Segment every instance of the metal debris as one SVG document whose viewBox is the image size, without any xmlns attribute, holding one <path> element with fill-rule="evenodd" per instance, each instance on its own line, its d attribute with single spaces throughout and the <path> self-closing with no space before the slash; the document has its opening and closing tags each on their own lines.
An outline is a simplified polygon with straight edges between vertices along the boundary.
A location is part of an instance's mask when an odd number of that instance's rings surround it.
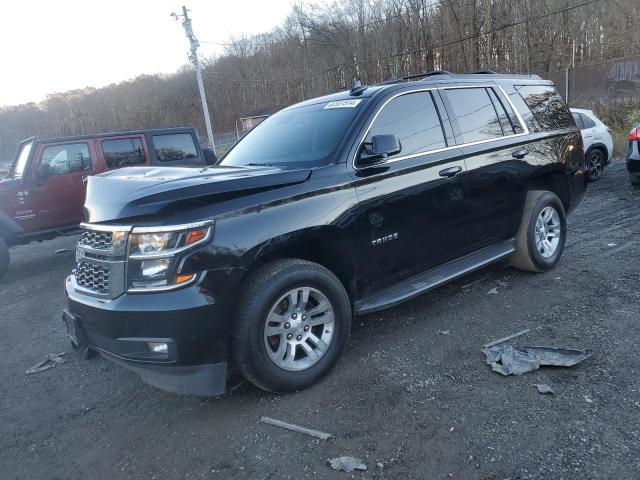
<svg viewBox="0 0 640 480">
<path fill-rule="evenodd" d="M 546 384 L 535 384 L 534 386 L 536 387 L 539 393 L 544 394 L 554 394 L 554 392 L 550 385 Z"/>
<path fill-rule="evenodd" d="M 62 357 L 67 353 L 63 352 L 56 354 L 48 354 L 45 359 L 37 363 L 30 368 L 24 372 L 28 375 L 45 371 L 50 369 L 54 367 L 59 363 L 63 363 L 65 361 Z"/>
<path fill-rule="evenodd" d="M 331 438 L 331 434 L 299 426 L 268 417 L 261 417 L 260 421 L 264 423 L 268 424 L 300 433 L 324 440 Z"/>
<path fill-rule="evenodd" d="M 592 356 L 594 352 L 579 350 L 552 347 L 536 346 L 528 346 L 524 347 L 524 351 L 518 350 L 512 346 L 501 344 L 483 348 L 482 350 L 486 357 L 487 364 L 491 365 L 492 370 L 505 376 L 512 375 L 519 375 L 536 370 L 542 366 L 555 366 L 568 367 L 573 366 Z"/>
<path fill-rule="evenodd" d="M 442 335 L 446 335 L 445 336 L 450 334 L 450 330 L 438 330 L 438 333 Z"/>
<path fill-rule="evenodd" d="M 501 338 L 483 345 L 483 348 L 489 348 L 499 344 L 503 343 L 530 332 L 530 329 L 525 329 L 511 335 L 504 337 Z"/>
<path fill-rule="evenodd" d="M 65 248 L 60 248 L 62 249 L 58 249 L 54 251 L 55 254 L 59 254 L 64 253 L 69 251 L 69 250 Z"/>
<path fill-rule="evenodd" d="M 497 294 L 498 293 L 498 289 L 499 288 L 495 287 L 493 288 L 487 292 L 487 295 L 493 294 Z"/>
<path fill-rule="evenodd" d="M 340 470 L 349 473 L 355 470 L 367 470 L 367 466 L 363 463 L 361 459 L 353 457 L 347 456 L 336 457 L 338 458 L 329 459 L 328 461 L 332 469 L 336 470 Z"/>
</svg>

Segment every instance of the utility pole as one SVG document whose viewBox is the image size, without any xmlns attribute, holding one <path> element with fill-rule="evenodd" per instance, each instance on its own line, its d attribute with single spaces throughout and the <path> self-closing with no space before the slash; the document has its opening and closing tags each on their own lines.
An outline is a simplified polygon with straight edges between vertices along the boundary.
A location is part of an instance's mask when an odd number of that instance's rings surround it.
<svg viewBox="0 0 640 480">
<path fill-rule="evenodd" d="M 200 62 L 197 54 L 197 50 L 200 45 L 193 32 L 191 20 L 188 15 L 189 10 L 184 6 L 182 7 L 183 15 L 178 15 L 172 12 L 171 16 L 177 21 L 179 17 L 183 17 L 182 24 L 186 35 L 190 42 L 190 50 L 188 53 L 188 57 L 195 67 L 197 80 L 204 116 L 208 139 L 208 143 L 209 147 L 214 148 L 215 146 L 212 128 L 212 122 L 210 116 L 203 83 L 202 79 Z"/>
</svg>

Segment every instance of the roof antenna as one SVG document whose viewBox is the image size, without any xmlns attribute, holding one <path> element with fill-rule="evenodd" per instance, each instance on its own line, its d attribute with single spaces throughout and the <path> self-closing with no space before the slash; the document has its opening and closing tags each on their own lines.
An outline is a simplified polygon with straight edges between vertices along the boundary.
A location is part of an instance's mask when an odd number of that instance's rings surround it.
<svg viewBox="0 0 640 480">
<path fill-rule="evenodd" d="M 362 83 L 359 79 L 355 78 L 354 79 L 351 86 L 350 95 L 353 96 L 357 96 L 361 94 L 368 88 L 367 86 L 362 84 Z"/>
</svg>

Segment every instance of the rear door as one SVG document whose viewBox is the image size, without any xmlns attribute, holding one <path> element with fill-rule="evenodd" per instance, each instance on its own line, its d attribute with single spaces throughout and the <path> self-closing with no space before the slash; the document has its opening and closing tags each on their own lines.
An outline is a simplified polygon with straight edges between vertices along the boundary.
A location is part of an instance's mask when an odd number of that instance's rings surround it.
<svg viewBox="0 0 640 480">
<path fill-rule="evenodd" d="M 128 136 L 123 136 L 103 138 L 99 140 L 101 158 L 104 170 L 112 170 L 127 167 L 149 165 L 149 154 L 145 144 L 143 135 L 132 135 Z"/>
<path fill-rule="evenodd" d="M 528 176 L 530 169 L 526 161 L 529 152 L 526 145 L 527 137 L 523 126 L 500 88 L 496 86 L 450 87 L 441 91 L 452 123 L 457 142 L 464 154 L 467 170 L 467 206 L 471 216 L 465 236 L 468 253 L 496 242 L 513 238 L 517 231 L 521 218 Z"/>
<path fill-rule="evenodd" d="M 96 155 L 93 143 L 87 140 L 64 143 L 58 143 L 40 144 L 35 159 L 35 169 L 31 170 L 27 199 L 24 204 L 32 213 L 32 218 L 28 220 L 30 230 L 42 230 L 78 224 L 82 221 L 86 187 L 86 180 L 88 176 L 94 174 L 94 162 Z"/>
<path fill-rule="evenodd" d="M 465 165 L 460 151 L 447 143 L 452 141 L 451 130 L 445 115 L 441 122 L 440 110 L 436 106 L 440 101 L 437 92 L 421 91 L 401 94 L 387 101 L 376 114 L 357 153 L 355 161 L 356 190 L 359 200 L 357 219 L 359 265 L 363 266 L 364 291 L 373 291 L 442 263 L 453 257 L 464 243 L 463 231 L 468 217 L 465 204 L 464 183 Z M 402 151 L 378 166 L 369 167 L 359 166 L 358 159 L 374 135 L 393 134 L 400 138 Z"/>
<path fill-rule="evenodd" d="M 204 162 L 198 141 L 191 132 L 176 132 L 174 133 L 159 133 L 150 135 L 151 141 L 151 147 L 153 150 L 155 160 L 154 164 L 161 166 L 203 166 Z"/>
</svg>

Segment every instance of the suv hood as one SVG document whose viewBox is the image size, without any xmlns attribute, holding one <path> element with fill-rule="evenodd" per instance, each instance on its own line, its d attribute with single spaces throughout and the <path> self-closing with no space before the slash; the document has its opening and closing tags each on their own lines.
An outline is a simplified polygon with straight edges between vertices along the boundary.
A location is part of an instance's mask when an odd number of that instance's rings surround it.
<svg viewBox="0 0 640 480">
<path fill-rule="evenodd" d="M 305 182 L 310 177 L 311 169 L 291 170 L 274 167 L 234 167 L 217 166 L 204 169 L 169 167 L 133 167 L 95 176 L 89 177 L 85 205 L 85 219 L 93 223 L 112 221 L 137 216 L 154 214 L 171 204 L 197 198 L 208 197 L 211 201 L 215 201 L 215 196 L 235 192 L 251 194 L 264 190 Z"/>
</svg>

